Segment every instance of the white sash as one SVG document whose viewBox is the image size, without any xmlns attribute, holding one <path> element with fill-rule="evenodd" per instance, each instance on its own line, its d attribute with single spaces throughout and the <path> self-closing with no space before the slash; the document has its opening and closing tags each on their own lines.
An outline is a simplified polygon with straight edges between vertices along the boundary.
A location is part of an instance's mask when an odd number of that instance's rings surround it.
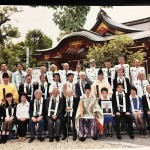
<svg viewBox="0 0 150 150">
<path fill-rule="evenodd" d="M 126 112 L 126 105 L 125 96 L 124 92 L 120 93 L 123 95 L 123 105 L 120 105 L 119 102 L 119 95 L 117 91 L 116 92 L 116 98 L 117 102 L 118 110 L 120 110 L 120 106 L 123 107 L 123 112 Z"/>
<path fill-rule="evenodd" d="M 75 86 L 74 82 L 70 83 L 69 81 L 66 82 L 67 86 L 67 89 L 72 89 L 74 95 L 75 91 Z"/>
<path fill-rule="evenodd" d="M 45 93 L 43 94 L 42 92 L 42 95 L 44 95 L 44 99 L 48 98 L 47 97 L 47 89 L 48 83 L 46 81 L 44 84 Z M 40 81 L 39 86 L 40 91 L 41 89 L 41 87 L 42 83 Z"/>
<path fill-rule="evenodd" d="M 43 103 L 43 97 L 41 97 L 40 102 L 40 109 L 38 113 L 39 117 L 42 113 Z M 37 114 L 36 115 L 37 110 L 35 109 L 37 109 L 36 104 L 36 98 L 34 101 L 34 110 L 33 115 L 36 116 Z"/>
<path fill-rule="evenodd" d="M 14 108 L 11 108 L 11 116 L 9 116 L 9 112 L 7 107 L 6 109 L 6 117 L 10 118 L 11 117 L 12 117 L 14 112 Z"/>
<path fill-rule="evenodd" d="M 1 84 L 3 84 L 2 73 L 0 70 L 0 76 Z"/>
<path fill-rule="evenodd" d="M 50 116 L 50 112 L 54 112 L 54 114 L 55 116 L 58 110 L 59 98 L 59 96 L 56 97 L 56 100 L 55 109 L 51 109 L 52 101 L 52 99 L 55 97 L 51 96 L 48 109 L 48 116 Z"/>
<path fill-rule="evenodd" d="M 72 109 L 72 110 L 69 110 L 70 114 L 70 116 L 71 118 L 73 113 L 73 97 L 74 96 L 70 97 L 71 106 L 70 106 Z M 69 107 L 68 105 L 69 99 L 67 96 L 66 101 L 66 106 Z M 65 115 L 66 117 L 67 113 L 67 111 Z"/>
<path fill-rule="evenodd" d="M 146 93 L 146 97 L 149 109 L 150 111 L 150 101 L 148 93 Z"/>
<path fill-rule="evenodd" d="M 30 96 L 32 101 L 33 96 L 33 84 L 30 84 L 31 91 L 31 95 L 28 95 L 29 98 Z M 26 88 L 27 84 L 25 82 L 24 87 L 24 92 L 27 93 Z"/>
<path fill-rule="evenodd" d="M 122 85 L 124 80 L 124 88 L 126 94 L 127 92 L 127 86 L 125 78 L 126 77 L 122 77 Z M 119 83 L 119 79 L 120 80 L 118 76 L 117 78 L 117 83 Z"/>
<path fill-rule="evenodd" d="M 137 109 L 134 108 L 133 100 L 131 94 L 130 96 L 130 101 L 132 109 L 132 111 L 139 111 L 140 110 L 139 106 L 140 102 L 139 103 L 139 98 L 136 94 L 137 105 Z"/>
<path fill-rule="evenodd" d="M 79 80 L 79 84 L 81 93 L 82 96 L 84 94 L 82 86 L 82 84 L 81 80 Z M 86 85 L 86 80 L 85 83 Z"/>
</svg>

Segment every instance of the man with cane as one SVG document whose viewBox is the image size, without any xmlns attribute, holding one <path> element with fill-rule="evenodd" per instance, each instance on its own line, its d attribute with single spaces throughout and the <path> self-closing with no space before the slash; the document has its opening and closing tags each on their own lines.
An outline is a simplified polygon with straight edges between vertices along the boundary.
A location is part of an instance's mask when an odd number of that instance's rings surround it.
<svg viewBox="0 0 150 150">
<path fill-rule="evenodd" d="M 73 140 L 74 142 L 77 138 L 77 135 L 75 125 L 75 117 L 78 105 L 78 101 L 74 96 L 73 98 L 73 93 L 72 89 L 67 89 L 66 92 L 67 96 L 65 100 L 64 101 L 64 112 L 63 127 L 63 136 L 62 140 L 65 140 L 68 136 L 69 128 L 69 124 L 70 120 L 72 121 L 73 131 Z"/>
</svg>

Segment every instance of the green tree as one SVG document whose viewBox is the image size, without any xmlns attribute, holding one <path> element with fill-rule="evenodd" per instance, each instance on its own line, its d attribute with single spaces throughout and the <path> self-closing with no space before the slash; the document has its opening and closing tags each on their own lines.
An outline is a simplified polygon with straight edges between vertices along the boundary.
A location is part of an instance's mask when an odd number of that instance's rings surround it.
<svg viewBox="0 0 150 150">
<path fill-rule="evenodd" d="M 142 49 L 140 49 L 136 52 L 135 52 L 128 50 L 128 46 L 129 47 L 133 45 L 134 45 L 134 40 L 129 37 L 125 35 L 119 35 L 121 36 L 117 36 L 116 38 L 104 43 L 103 45 L 97 44 L 90 47 L 87 55 L 87 59 L 89 60 L 93 58 L 97 61 L 97 66 L 100 67 L 104 67 L 104 62 L 111 59 L 112 65 L 114 65 L 118 64 L 118 60 L 119 56 L 123 55 L 125 58 L 127 63 L 131 65 L 133 65 L 133 63 L 136 58 L 140 60 L 141 62 L 145 62 L 144 55 L 142 52 Z M 85 63 L 87 63 L 86 61 Z"/>
<path fill-rule="evenodd" d="M 0 9 L 0 50 L 3 50 L 5 47 L 6 43 L 7 43 L 13 38 L 17 38 L 21 35 L 20 34 L 17 27 L 12 27 L 11 23 L 10 25 L 11 21 L 11 16 L 14 14 L 18 12 L 20 12 L 23 10 L 19 10 L 17 7 L 13 6 L 1 6 Z"/>
<path fill-rule="evenodd" d="M 30 54 L 30 59 L 29 57 L 31 67 L 34 67 L 38 65 L 35 59 L 31 57 L 33 56 L 31 55 L 38 53 L 34 50 L 40 49 L 44 49 L 52 47 L 52 42 L 51 38 L 47 37 L 42 31 L 38 29 L 33 29 L 35 30 L 29 30 L 27 34 L 26 33 L 25 43 L 28 48 L 29 46 Z"/>
</svg>

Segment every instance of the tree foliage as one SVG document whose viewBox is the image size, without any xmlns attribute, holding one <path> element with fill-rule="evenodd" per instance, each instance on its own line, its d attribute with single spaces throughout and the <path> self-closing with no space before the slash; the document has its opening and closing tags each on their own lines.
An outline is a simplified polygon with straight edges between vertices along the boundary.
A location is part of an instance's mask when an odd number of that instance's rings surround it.
<svg viewBox="0 0 150 150">
<path fill-rule="evenodd" d="M 144 62 L 144 54 L 143 54 L 141 49 L 140 49 L 136 52 L 134 52 L 130 50 L 128 50 L 128 46 L 129 47 L 134 45 L 134 40 L 129 37 L 125 35 L 119 35 L 121 36 L 117 36 L 115 39 L 108 41 L 110 42 L 104 42 L 104 44 L 103 45 L 97 44 L 90 47 L 88 52 L 87 59 L 89 60 L 94 58 L 97 62 L 97 66 L 100 67 L 104 67 L 104 62 L 108 60 L 110 60 L 112 64 L 113 65 L 114 65 L 118 64 L 118 60 L 119 56 L 123 55 L 125 58 L 127 63 L 131 65 L 133 65 L 133 63 L 135 59 L 139 59 L 142 62 Z"/>
<path fill-rule="evenodd" d="M 17 38 L 21 35 L 20 34 L 17 27 L 12 27 L 11 23 L 10 25 L 11 20 L 11 16 L 15 13 L 20 12 L 23 10 L 19 10 L 16 6 L 1 6 L 0 9 L 0 49 L 3 50 L 1 49 L 5 48 L 6 43 L 7 43 L 13 38 Z"/>
</svg>

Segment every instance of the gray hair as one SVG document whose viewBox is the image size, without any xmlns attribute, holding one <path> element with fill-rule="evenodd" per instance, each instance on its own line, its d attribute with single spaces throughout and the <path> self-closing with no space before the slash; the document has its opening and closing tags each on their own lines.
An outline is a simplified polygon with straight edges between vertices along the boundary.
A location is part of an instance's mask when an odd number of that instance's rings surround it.
<svg viewBox="0 0 150 150">
<path fill-rule="evenodd" d="M 34 94 L 35 94 L 39 92 L 42 94 L 42 91 L 40 89 L 36 89 L 38 90 L 35 90 Z"/>
<path fill-rule="evenodd" d="M 86 73 L 82 71 L 79 73 L 79 76 L 84 75 L 86 76 Z"/>
</svg>

